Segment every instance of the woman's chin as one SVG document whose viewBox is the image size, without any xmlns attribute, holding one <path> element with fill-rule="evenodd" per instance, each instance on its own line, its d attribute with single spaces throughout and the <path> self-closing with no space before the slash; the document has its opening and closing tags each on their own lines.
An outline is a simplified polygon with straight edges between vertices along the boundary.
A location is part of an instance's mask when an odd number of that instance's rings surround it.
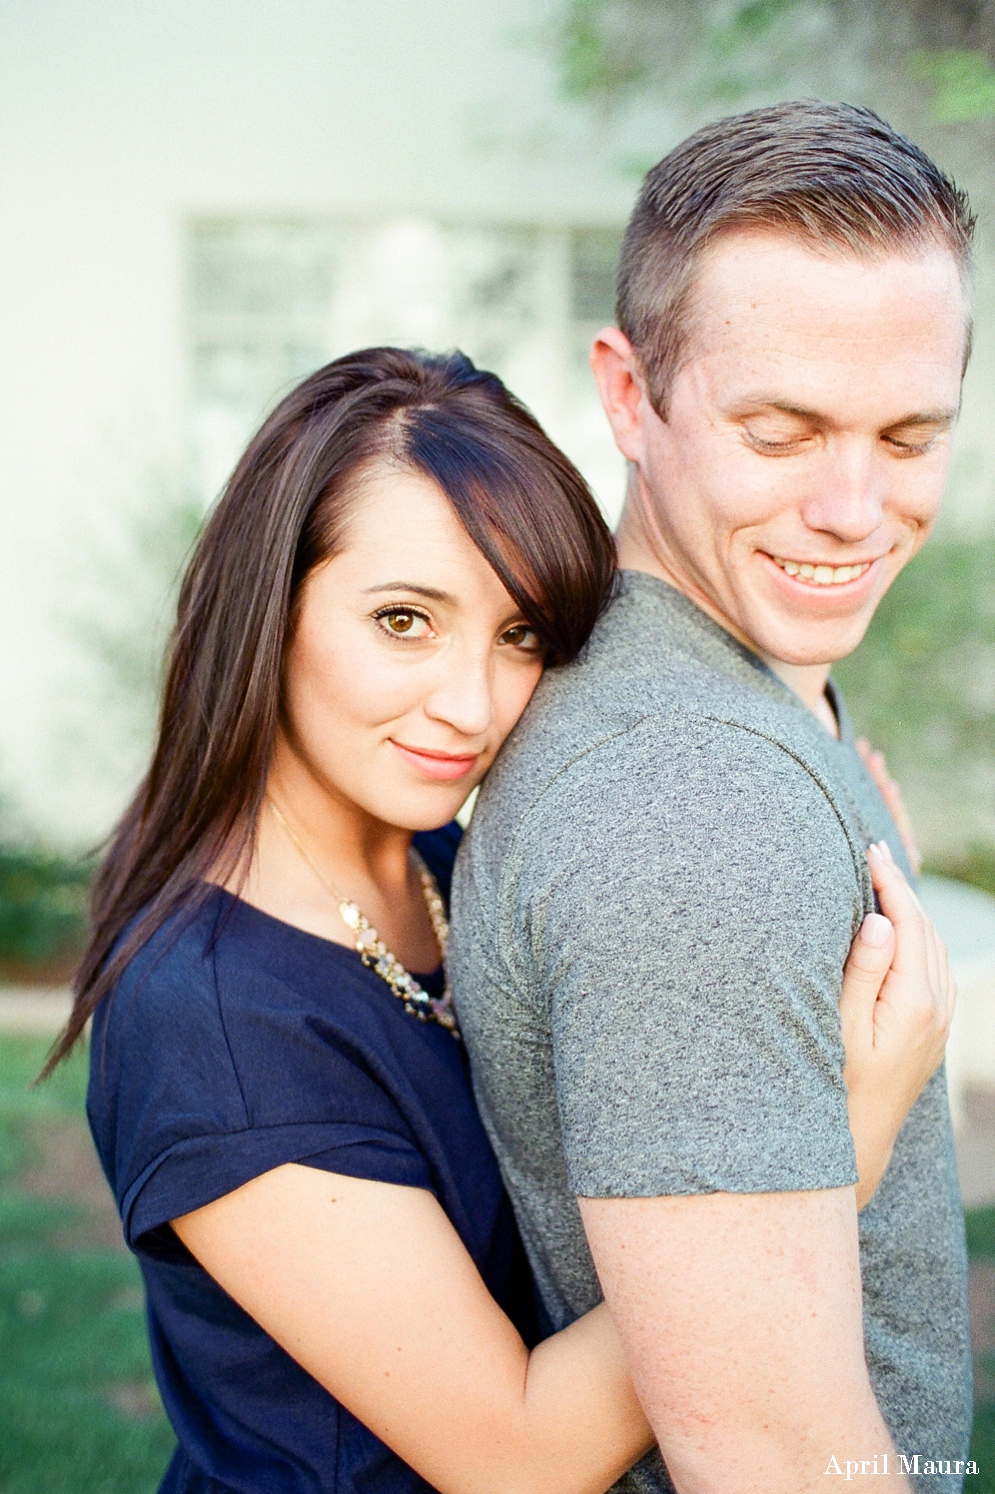
<svg viewBox="0 0 995 1494">
<path fill-rule="evenodd" d="M 450 823 L 454 819 L 476 785 L 472 783 L 468 786 L 448 785 L 448 792 L 438 791 L 413 795 L 398 795 L 378 806 L 377 815 L 384 823 L 413 832 L 425 832 L 438 829 Z"/>
</svg>

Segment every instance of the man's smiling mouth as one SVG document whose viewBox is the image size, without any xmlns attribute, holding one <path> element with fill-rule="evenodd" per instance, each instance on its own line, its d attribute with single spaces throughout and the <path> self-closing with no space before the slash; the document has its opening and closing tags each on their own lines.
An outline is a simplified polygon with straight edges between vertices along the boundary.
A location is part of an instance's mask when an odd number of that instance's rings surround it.
<svg viewBox="0 0 995 1494">
<path fill-rule="evenodd" d="M 869 561 L 843 566 L 836 566 L 796 561 L 772 555 L 771 558 L 775 564 L 790 576 L 818 586 L 840 586 L 852 581 L 865 574 L 873 562 Z"/>
</svg>

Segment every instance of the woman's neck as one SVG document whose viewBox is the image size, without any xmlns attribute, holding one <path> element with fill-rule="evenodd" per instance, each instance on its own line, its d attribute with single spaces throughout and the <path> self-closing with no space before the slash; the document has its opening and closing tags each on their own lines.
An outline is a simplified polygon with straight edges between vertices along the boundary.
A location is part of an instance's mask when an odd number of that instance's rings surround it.
<svg viewBox="0 0 995 1494">
<path fill-rule="evenodd" d="M 325 876 L 337 884 L 355 881 L 380 887 L 386 894 L 404 887 L 408 879 L 409 857 L 413 831 L 384 822 L 360 808 L 334 787 L 321 781 L 281 739 L 277 745 L 267 782 L 266 798 L 275 807 Z M 340 889 L 347 895 L 347 885 Z"/>
<path fill-rule="evenodd" d="M 413 832 L 376 819 L 317 779 L 283 743 L 275 754 L 255 834 L 251 863 L 225 884 L 230 892 L 284 922 L 351 948 L 354 940 L 338 909 L 343 897 L 357 904 L 398 959 L 411 970 L 430 971 L 439 963 L 439 952 L 425 907 L 420 881 L 410 852 Z"/>
</svg>

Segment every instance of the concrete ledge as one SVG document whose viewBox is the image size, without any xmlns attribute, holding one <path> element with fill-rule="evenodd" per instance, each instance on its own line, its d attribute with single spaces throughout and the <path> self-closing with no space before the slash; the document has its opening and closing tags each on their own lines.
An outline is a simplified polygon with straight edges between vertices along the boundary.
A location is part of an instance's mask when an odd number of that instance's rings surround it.
<svg viewBox="0 0 995 1494">
<path fill-rule="evenodd" d="M 956 1136 L 956 1149 L 963 1202 L 966 1208 L 995 1204 L 995 1090 L 969 1090 L 964 1095 L 964 1121 Z"/>
<path fill-rule="evenodd" d="M 923 877 L 920 889 L 922 901 L 947 946 L 952 972 L 958 984 L 958 1001 L 947 1049 L 946 1064 L 952 1116 L 956 1131 L 961 1132 L 967 1123 L 966 1098 L 970 1090 L 995 1091 L 995 899 L 981 890 L 947 879 Z"/>
<path fill-rule="evenodd" d="M 66 1023 L 72 1007 L 72 995 L 67 987 L 48 988 L 28 987 L 0 987 L 0 1031 L 5 1032 L 54 1037 Z"/>
</svg>

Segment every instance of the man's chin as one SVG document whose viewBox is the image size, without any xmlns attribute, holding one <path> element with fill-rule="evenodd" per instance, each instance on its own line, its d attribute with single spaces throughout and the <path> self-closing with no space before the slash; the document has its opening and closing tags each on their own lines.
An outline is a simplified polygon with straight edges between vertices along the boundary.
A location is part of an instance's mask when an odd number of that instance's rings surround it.
<svg viewBox="0 0 995 1494">
<path fill-rule="evenodd" d="M 847 620 L 845 624 L 839 619 L 799 625 L 797 619 L 790 622 L 781 621 L 775 626 L 760 626 L 756 630 L 754 647 L 762 657 L 794 667 L 829 667 L 848 656 L 858 647 L 866 633 L 870 620 L 869 616 Z"/>
</svg>

